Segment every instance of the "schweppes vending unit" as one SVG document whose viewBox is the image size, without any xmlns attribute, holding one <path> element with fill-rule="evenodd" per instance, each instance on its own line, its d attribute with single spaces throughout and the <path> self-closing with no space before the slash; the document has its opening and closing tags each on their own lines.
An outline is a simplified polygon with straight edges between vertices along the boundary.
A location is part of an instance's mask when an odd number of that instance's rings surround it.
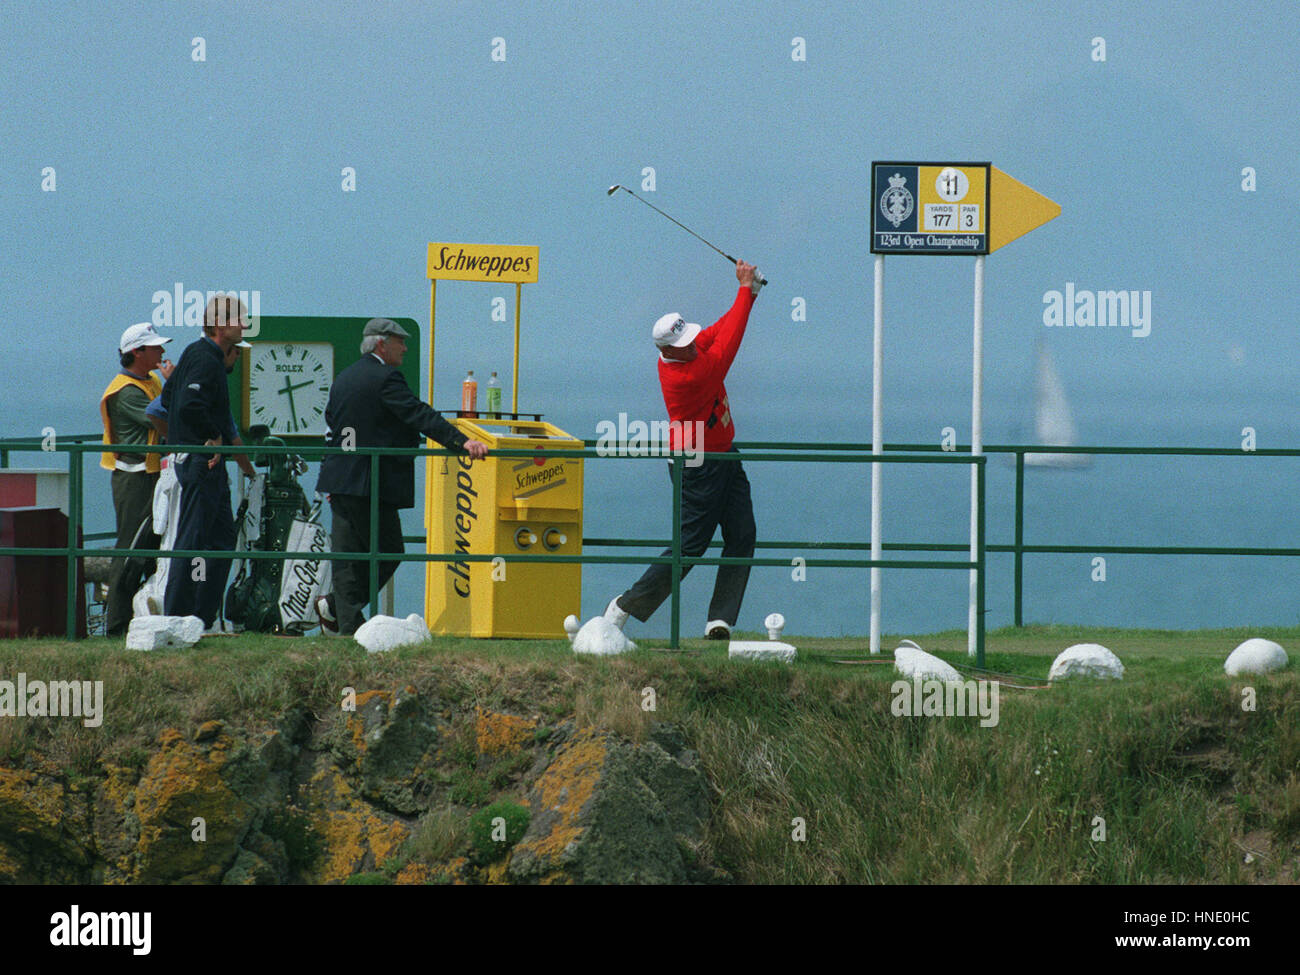
<svg viewBox="0 0 1300 975">
<path fill-rule="evenodd" d="M 491 453 L 477 462 L 465 455 L 437 458 L 431 478 L 429 552 L 483 554 L 497 553 L 581 554 L 583 459 L 570 457 L 547 458 L 548 450 L 581 450 L 584 444 L 546 421 L 460 419 L 450 421 L 466 436 L 486 443 Z M 567 614 L 581 612 L 581 567 L 578 563 L 550 564 L 497 561 L 427 562 L 427 618 L 432 632 L 480 637 L 553 638 L 565 636 L 562 621 Z M 533 457 L 497 457 L 498 450 L 531 450 Z"/>
<path fill-rule="evenodd" d="M 428 458 L 425 499 L 426 552 L 457 555 L 528 554 L 577 555 L 582 548 L 583 459 L 548 456 L 548 452 L 582 450 L 583 442 L 541 419 L 521 419 L 518 411 L 521 284 L 538 281 L 538 247 L 429 243 L 426 255 L 430 282 L 429 375 L 426 398 L 432 404 L 437 280 L 446 279 L 515 284 L 516 294 L 511 412 L 490 418 L 463 416 L 449 420 L 467 437 L 487 444 L 489 456 L 476 462 L 464 454 Z M 563 638 L 563 618 L 581 611 L 581 564 L 450 560 L 426 562 L 426 619 L 433 633 L 479 637 L 518 638 Z M 531 456 L 500 457 L 498 450 L 526 450 Z"/>
</svg>

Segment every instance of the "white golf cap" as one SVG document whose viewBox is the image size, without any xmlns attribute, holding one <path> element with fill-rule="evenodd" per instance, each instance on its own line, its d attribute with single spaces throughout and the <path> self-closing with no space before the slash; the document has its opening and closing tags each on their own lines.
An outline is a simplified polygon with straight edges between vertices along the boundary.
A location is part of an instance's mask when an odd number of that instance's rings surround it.
<svg viewBox="0 0 1300 975">
<path fill-rule="evenodd" d="M 151 323 L 143 322 L 130 326 L 122 333 L 119 344 L 119 353 L 125 353 L 145 346 L 162 346 L 172 339 L 159 336 L 153 329 Z"/>
<path fill-rule="evenodd" d="M 685 347 L 693 341 L 702 329 L 700 325 L 686 322 L 679 313 L 670 313 L 663 316 L 656 322 L 652 332 L 654 341 L 659 348 L 674 347 Z"/>
</svg>

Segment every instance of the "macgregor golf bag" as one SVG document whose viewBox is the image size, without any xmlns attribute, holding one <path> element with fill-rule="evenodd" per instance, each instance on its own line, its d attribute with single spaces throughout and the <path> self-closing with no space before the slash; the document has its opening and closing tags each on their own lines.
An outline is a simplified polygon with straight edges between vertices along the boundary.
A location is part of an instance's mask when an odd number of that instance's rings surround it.
<svg viewBox="0 0 1300 975">
<path fill-rule="evenodd" d="M 323 585 L 328 587 L 328 578 L 321 579 L 321 561 L 261 559 L 244 559 L 225 600 L 225 618 L 249 631 L 300 633 L 317 625 L 314 615 L 315 596 Z M 320 507 L 310 508 L 296 477 L 306 472 L 307 464 L 294 455 L 263 455 L 254 465 L 268 468 L 263 487 L 260 514 L 253 531 L 244 532 L 249 500 L 242 501 L 236 521 L 249 541 L 247 551 L 327 550 L 326 536 L 316 517 Z M 266 427 L 254 427 L 249 432 L 257 444 L 283 447 L 282 439 L 266 435 Z M 286 607 L 284 597 L 287 590 L 291 595 Z"/>
</svg>

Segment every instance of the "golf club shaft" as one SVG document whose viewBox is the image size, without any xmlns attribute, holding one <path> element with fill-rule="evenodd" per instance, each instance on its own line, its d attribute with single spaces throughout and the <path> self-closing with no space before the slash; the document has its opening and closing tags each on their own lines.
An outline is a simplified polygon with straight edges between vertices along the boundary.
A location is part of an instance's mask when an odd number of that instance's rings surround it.
<svg viewBox="0 0 1300 975">
<path fill-rule="evenodd" d="M 618 187 L 631 195 L 636 199 L 657 212 L 717 252 L 734 265 L 739 263 L 736 259 L 719 248 L 668 214 L 635 193 L 626 187 L 619 185 Z M 760 284 L 765 286 L 768 282 L 760 277 Z"/>
</svg>

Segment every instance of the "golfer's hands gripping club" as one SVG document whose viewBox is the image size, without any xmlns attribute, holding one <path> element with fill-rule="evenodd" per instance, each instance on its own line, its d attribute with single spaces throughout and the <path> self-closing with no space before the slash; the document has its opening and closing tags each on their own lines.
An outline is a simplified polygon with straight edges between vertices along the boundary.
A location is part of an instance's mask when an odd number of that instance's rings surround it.
<svg viewBox="0 0 1300 975">
<path fill-rule="evenodd" d="M 742 286 L 747 286 L 751 289 L 751 293 L 756 296 L 765 282 L 759 273 L 755 265 L 749 264 L 739 259 L 736 263 L 736 273 L 738 281 Z"/>
</svg>

